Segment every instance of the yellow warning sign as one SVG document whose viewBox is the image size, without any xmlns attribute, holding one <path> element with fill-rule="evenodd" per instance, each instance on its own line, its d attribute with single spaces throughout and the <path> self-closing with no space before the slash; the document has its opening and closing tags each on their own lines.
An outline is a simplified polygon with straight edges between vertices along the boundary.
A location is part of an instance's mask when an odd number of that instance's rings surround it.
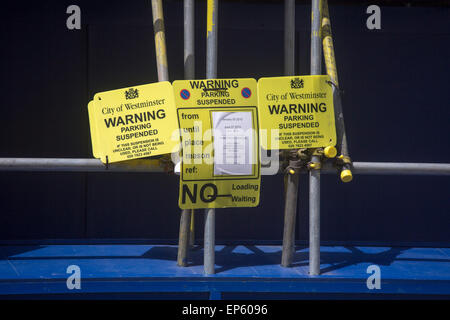
<svg viewBox="0 0 450 320">
<path fill-rule="evenodd" d="M 179 207 L 184 209 L 239 207 L 253 207 L 259 205 L 260 183 L 260 170 L 259 133 L 256 90 L 257 85 L 255 79 L 212 79 L 208 80 L 173 81 L 173 87 L 177 109 L 182 149 L 180 176 Z"/>
<path fill-rule="evenodd" d="M 88 104 L 88 111 L 90 128 L 92 149 L 94 158 L 101 158 L 102 153 L 100 149 L 99 150 L 100 146 L 98 142 L 97 132 L 96 125 L 94 117 L 94 103 L 95 102 L 91 101 Z"/>
<path fill-rule="evenodd" d="M 260 118 L 261 136 L 261 145 L 265 150 L 280 149 L 313 148 L 336 145 L 336 133 L 331 82 L 327 75 L 315 75 L 313 76 L 304 76 L 261 78 L 258 82 L 258 106 Z"/>
<path fill-rule="evenodd" d="M 94 157 L 99 158 L 105 163 L 109 163 L 133 159 L 170 153 L 177 150 L 178 142 L 178 136 L 173 134 L 178 132 L 178 125 L 172 87 L 169 82 L 160 82 L 98 93 L 88 106 L 93 151 Z"/>
</svg>

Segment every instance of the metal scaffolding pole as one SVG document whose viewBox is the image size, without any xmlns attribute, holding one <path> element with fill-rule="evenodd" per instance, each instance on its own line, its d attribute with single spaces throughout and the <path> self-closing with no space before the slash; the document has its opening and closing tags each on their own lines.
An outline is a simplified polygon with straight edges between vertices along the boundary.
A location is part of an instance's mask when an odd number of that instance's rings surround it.
<svg viewBox="0 0 450 320">
<path fill-rule="evenodd" d="M 80 159 L 74 158 L 70 159 L 60 158 L 0 158 L 0 171 L 7 172 L 106 172 L 130 172 L 153 173 L 162 173 L 166 171 L 164 166 L 157 160 L 151 159 L 137 159 L 120 162 L 112 163 L 107 166 L 98 159 Z M 450 176 L 450 163 L 408 163 L 386 162 L 353 162 L 353 169 L 355 174 L 364 175 L 415 175 L 438 176 Z M 322 168 L 321 173 L 326 174 L 336 174 L 337 170 L 329 163 L 325 163 Z M 306 171 L 300 171 L 300 173 L 306 173 Z"/>
<path fill-rule="evenodd" d="M 285 197 L 284 220 L 283 243 L 281 265 L 284 267 L 290 267 L 292 264 L 295 248 L 295 223 L 296 218 L 298 194 L 299 176 L 298 171 L 293 173 L 285 173 Z M 285 14 L 284 37 L 284 72 L 286 76 L 290 76 L 294 75 L 295 69 L 295 64 L 294 60 L 295 52 L 295 0 L 285 0 Z"/>
<path fill-rule="evenodd" d="M 347 143 L 343 111 L 336 64 L 329 13 L 328 4 L 328 0 L 323 0 L 322 7 L 322 19 L 321 19 L 323 50 L 326 69 L 328 75 L 332 83 L 336 130 L 337 142 L 337 150 L 339 155 L 336 159 L 342 163 L 340 175 L 342 182 L 348 182 L 352 180 L 351 163 Z"/>
<path fill-rule="evenodd" d="M 309 193 L 309 275 L 320 275 L 320 169 L 319 171 L 320 165 L 315 168 L 310 168 Z M 311 75 L 317 75 L 321 74 L 321 59 L 322 53 L 321 49 L 320 32 L 321 15 L 320 0 L 312 0 L 311 38 Z M 318 155 L 314 155 L 310 158 L 312 163 L 320 163 L 320 158 Z"/>
<path fill-rule="evenodd" d="M 195 45 L 194 36 L 194 0 L 184 0 L 184 75 L 186 80 L 194 79 L 195 75 L 194 43 Z M 193 221 L 191 215 L 193 215 L 193 210 L 185 209 L 181 213 L 180 221 L 179 238 L 178 249 L 177 264 L 180 266 L 187 266 L 188 252 L 191 239 L 191 228 Z M 193 234 L 193 227 L 192 232 Z"/>
<path fill-rule="evenodd" d="M 0 171 L 19 171 L 34 172 L 38 171 L 51 172 L 165 172 L 165 169 L 159 160 L 151 159 L 137 159 L 120 162 L 111 163 L 107 166 L 98 159 L 75 159 L 53 158 L 0 158 Z"/>
<path fill-rule="evenodd" d="M 287 76 L 293 76 L 295 72 L 295 0 L 285 0 L 284 23 L 284 74 Z"/>
<path fill-rule="evenodd" d="M 206 78 L 217 78 L 217 50 L 218 28 L 218 0 L 208 0 L 207 5 L 207 39 L 206 72 Z"/>
<path fill-rule="evenodd" d="M 195 0 L 184 0 L 184 77 L 187 81 L 195 78 L 195 21 L 194 17 L 195 5 Z"/>
<path fill-rule="evenodd" d="M 440 163 L 404 163 L 382 162 L 354 162 L 353 165 L 354 172 L 357 174 L 387 175 L 450 175 L 450 164 Z"/>
<path fill-rule="evenodd" d="M 217 77 L 217 58 L 218 12 L 218 0 L 208 0 L 207 5 L 207 39 L 206 72 L 206 79 L 212 79 Z M 204 270 L 205 274 L 214 274 L 215 272 L 215 209 L 209 208 L 205 210 L 204 254 Z"/>
<path fill-rule="evenodd" d="M 189 238 L 189 244 L 190 246 L 194 246 L 195 244 L 195 214 L 194 216 L 195 210 L 193 209 L 191 209 L 191 219 L 190 223 Z"/>
<path fill-rule="evenodd" d="M 183 266 L 183 267 L 187 266 L 188 260 L 187 262 L 188 257 L 189 241 L 189 235 L 191 219 L 191 209 L 185 209 L 181 211 L 180 223 L 178 248 L 177 263 L 178 266 Z"/>
<path fill-rule="evenodd" d="M 163 11 L 162 0 L 152 0 L 151 4 L 152 4 L 153 21 L 155 44 L 156 57 L 158 76 L 158 81 L 169 81 L 166 47 L 165 38 L 165 33 Z"/>
<path fill-rule="evenodd" d="M 158 81 L 169 81 L 167 57 L 165 38 L 165 32 L 163 11 L 162 0 L 152 0 L 153 25 L 154 29 L 155 45 L 156 58 L 158 75 Z M 180 266 L 187 266 L 187 254 L 188 248 L 190 220 L 191 210 L 182 210 L 180 220 L 179 241 L 177 263 Z"/>
<path fill-rule="evenodd" d="M 185 79 L 188 80 L 195 79 L 195 0 L 184 0 L 184 19 L 185 23 L 184 28 L 184 71 Z M 193 246 L 195 243 L 195 222 L 194 215 L 195 211 L 193 208 L 191 211 L 191 217 L 189 233 L 189 245 Z"/>
</svg>

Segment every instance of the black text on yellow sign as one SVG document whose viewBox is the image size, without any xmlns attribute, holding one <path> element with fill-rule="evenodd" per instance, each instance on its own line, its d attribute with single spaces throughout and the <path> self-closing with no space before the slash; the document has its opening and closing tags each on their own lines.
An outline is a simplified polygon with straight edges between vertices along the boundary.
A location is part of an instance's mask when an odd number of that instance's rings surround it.
<svg viewBox="0 0 450 320">
<path fill-rule="evenodd" d="M 179 204 L 180 208 L 188 209 L 238 207 L 253 207 L 259 205 L 260 183 L 260 166 L 258 113 L 257 115 L 256 81 L 252 79 L 213 79 L 205 80 L 174 81 L 173 86 L 177 109 L 182 149 L 182 159 L 180 169 L 180 181 Z"/>
<path fill-rule="evenodd" d="M 178 143 L 178 125 L 172 87 L 169 82 L 158 82 L 160 83 L 149 84 L 97 93 L 88 106 L 93 151 L 94 157 L 99 158 L 104 162 L 115 162 L 170 153 L 176 150 Z"/>
<path fill-rule="evenodd" d="M 263 148 L 268 150 L 279 149 L 312 148 L 336 145 L 336 135 L 332 88 L 329 77 L 325 75 L 305 76 L 262 78 L 258 80 L 258 105 L 260 118 L 261 136 L 261 144 Z"/>
</svg>

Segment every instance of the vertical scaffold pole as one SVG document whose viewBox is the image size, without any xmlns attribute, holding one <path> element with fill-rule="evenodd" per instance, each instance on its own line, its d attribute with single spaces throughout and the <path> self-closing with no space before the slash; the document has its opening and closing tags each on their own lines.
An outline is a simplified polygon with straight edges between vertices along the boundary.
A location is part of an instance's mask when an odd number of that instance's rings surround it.
<svg viewBox="0 0 450 320">
<path fill-rule="evenodd" d="M 189 239 L 191 219 L 191 209 L 185 209 L 181 211 L 180 224 L 179 235 L 178 252 L 177 261 L 177 265 L 183 267 L 187 266 L 188 261 Z"/>
<path fill-rule="evenodd" d="M 195 12 L 195 0 L 184 0 L 184 76 L 186 80 L 195 79 Z M 195 210 L 191 209 L 191 218 L 189 234 L 189 243 L 192 247 L 195 243 L 195 222 L 194 218 Z"/>
<path fill-rule="evenodd" d="M 299 174 L 298 172 L 292 173 L 287 172 L 285 175 L 285 197 L 284 220 L 283 243 L 281 265 L 284 267 L 290 267 L 292 264 L 295 248 L 295 229 L 298 194 Z M 284 38 L 284 72 L 286 76 L 290 76 L 294 75 L 295 40 L 295 0 L 285 0 L 285 15 Z"/>
<path fill-rule="evenodd" d="M 329 14 L 328 2 L 327 0 L 323 0 L 322 5 L 322 19 L 321 23 L 322 29 L 322 34 L 323 52 L 327 73 L 330 77 L 332 83 L 335 117 L 337 141 L 337 150 L 339 155 L 337 159 L 342 162 L 340 177 L 343 182 L 349 182 L 352 180 L 351 163 L 347 143 L 343 111 L 337 71 L 335 57 L 331 26 Z"/>
<path fill-rule="evenodd" d="M 287 76 L 293 76 L 295 71 L 295 9 L 295 0 L 285 0 L 285 8 L 284 15 L 285 19 L 284 28 L 284 74 Z"/>
<path fill-rule="evenodd" d="M 310 275 L 320 275 L 320 169 L 319 171 L 320 166 L 316 166 L 316 168 L 311 168 L 309 175 L 309 271 Z M 311 75 L 317 75 L 321 74 L 321 60 L 322 52 L 320 33 L 321 13 L 321 0 L 312 0 L 311 40 Z M 314 154 L 311 159 L 311 163 L 320 163 L 320 157 Z"/>
<path fill-rule="evenodd" d="M 195 4 L 194 0 L 184 0 L 184 77 L 187 81 L 195 78 L 195 25 L 194 14 Z"/>
<path fill-rule="evenodd" d="M 189 244 L 190 246 L 194 246 L 195 244 L 195 214 L 194 216 L 195 211 L 193 208 L 191 211 L 191 219 L 189 235 Z"/>
<path fill-rule="evenodd" d="M 195 79 L 195 68 L 194 49 L 195 45 L 194 36 L 194 0 L 184 0 L 184 76 L 186 80 Z M 186 209 L 181 211 L 179 235 L 178 252 L 177 264 L 180 266 L 187 266 L 189 244 L 194 242 L 191 240 L 193 237 L 193 210 L 189 209 Z"/>
<path fill-rule="evenodd" d="M 155 43 L 156 60 L 158 76 L 158 81 L 169 81 L 169 80 L 166 45 L 165 40 L 165 33 L 163 9 L 162 0 L 152 0 L 151 3 L 152 7 L 153 23 Z M 189 242 L 189 232 L 191 216 L 191 210 L 182 210 L 180 220 L 179 240 L 177 264 L 180 266 L 187 266 L 187 254 Z"/>
<path fill-rule="evenodd" d="M 151 4 L 152 4 L 153 23 L 155 43 L 156 57 L 158 76 L 158 81 L 169 81 L 166 47 L 165 38 L 165 33 L 163 11 L 162 0 L 152 0 Z"/>
<path fill-rule="evenodd" d="M 207 0 L 207 34 L 206 79 L 217 78 L 217 51 L 218 7 L 218 0 Z M 214 274 L 215 272 L 215 209 L 211 208 L 205 210 L 205 221 L 204 244 L 204 270 L 205 274 Z"/>
</svg>

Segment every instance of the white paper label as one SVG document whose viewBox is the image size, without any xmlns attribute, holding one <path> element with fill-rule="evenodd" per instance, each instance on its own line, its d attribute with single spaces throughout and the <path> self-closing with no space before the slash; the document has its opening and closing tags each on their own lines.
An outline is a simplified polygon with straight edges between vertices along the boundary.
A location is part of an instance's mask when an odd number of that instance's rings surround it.
<svg viewBox="0 0 450 320">
<path fill-rule="evenodd" d="M 212 114 L 214 133 L 214 175 L 252 175 L 253 150 L 252 112 L 248 111 L 233 112 L 221 111 L 214 111 Z"/>
</svg>

